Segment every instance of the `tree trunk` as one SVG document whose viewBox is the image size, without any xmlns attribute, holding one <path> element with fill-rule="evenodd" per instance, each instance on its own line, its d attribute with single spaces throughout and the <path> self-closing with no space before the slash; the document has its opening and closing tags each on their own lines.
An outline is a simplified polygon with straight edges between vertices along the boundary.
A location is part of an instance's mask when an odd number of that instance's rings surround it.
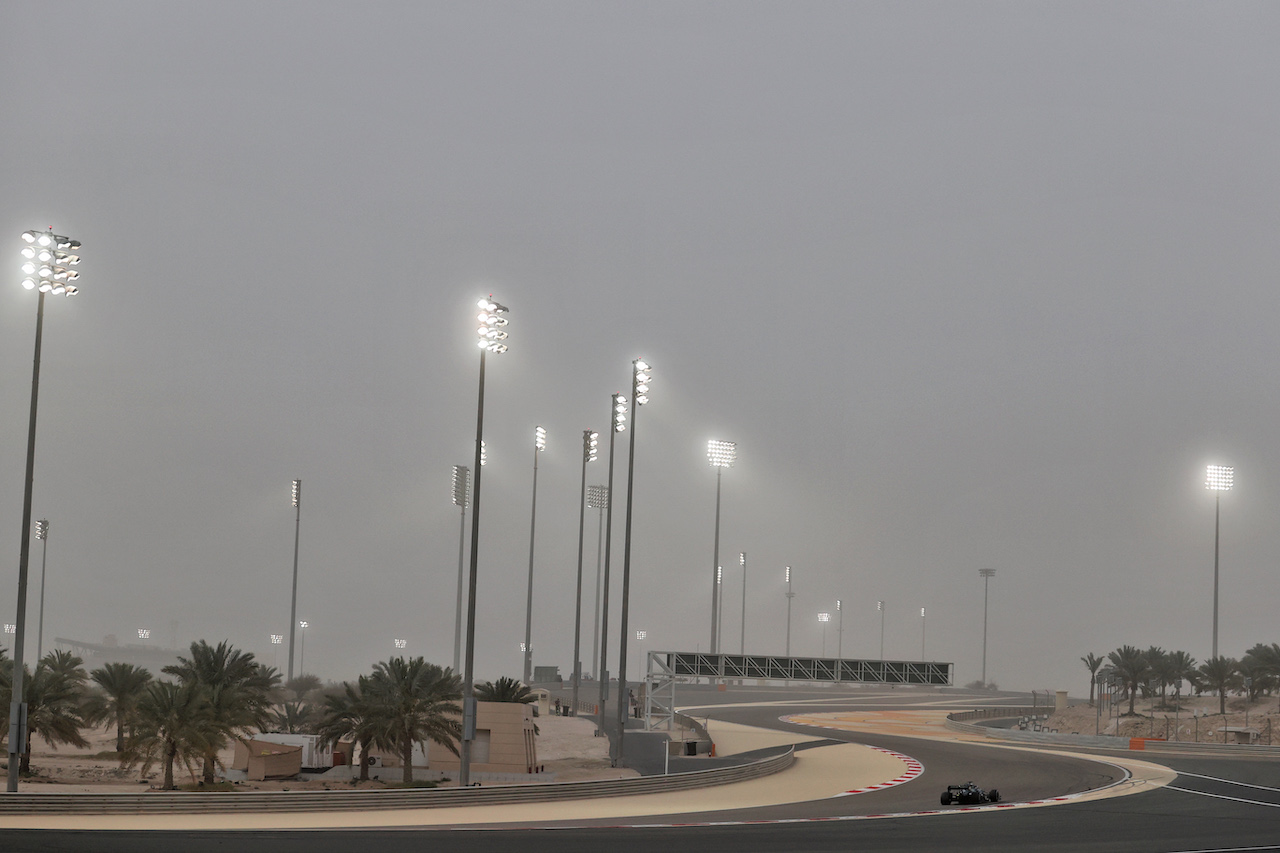
<svg viewBox="0 0 1280 853">
<path fill-rule="evenodd" d="M 175 790 L 174 777 L 174 764 L 177 750 L 175 744 L 167 744 L 165 751 L 164 777 L 162 785 L 162 790 Z"/>
<path fill-rule="evenodd" d="M 369 777 L 368 771 L 369 767 L 369 756 L 368 752 L 370 744 L 369 741 L 360 741 L 361 762 L 360 773 L 359 777 L 360 781 L 368 781 Z"/>
<path fill-rule="evenodd" d="M 412 763 L 414 743 L 407 736 L 402 744 L 401 751 L 403 766 L 402 782 L 407 785 L 413 782 L 413 770 Z"/>
<path fill-rule="evenodd" d="M 1225 687 L 1219 689 L 1220 703 L 1220 715 L 1225 715 Z"/>
<path fill-rule="evenodd" d="M 116 748 L 117 754 L 124 752 L 124 722 L 122 716 L 118 716 L 116 721 L 117 725 Z"/>
<path fill-rule="evenodd" d="M 204 759 L 202 781 L 207 786 L 212 786 L 215 782 L 216 753 L 207 753 Z"/>
<path fill-rule="evenodd" d="M 20 775 L 30 775 L 31 742 L 33 733 L 29 725 L 26 735 L 25 748 L 20 760 L 20 766 L 19 771 Z"/>
</svg>

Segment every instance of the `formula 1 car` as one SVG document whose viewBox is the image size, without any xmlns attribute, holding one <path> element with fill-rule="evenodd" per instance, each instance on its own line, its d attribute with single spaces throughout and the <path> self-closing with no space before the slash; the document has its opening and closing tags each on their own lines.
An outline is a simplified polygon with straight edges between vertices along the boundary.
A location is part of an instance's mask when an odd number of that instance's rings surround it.
<svg viewBox="0 0 1280 853">
<path fill-rule="evenodd" d="M 971 805 L 987 803 L 998 803 L 1001 798 L 999 791 L 993 788 L 987 791 L 979 788 L 971 781 L 960 785 L 951 785 L 941 794 L 940 801 L 942 805 L 960 804 L 965 805 Z"/>
</svg>

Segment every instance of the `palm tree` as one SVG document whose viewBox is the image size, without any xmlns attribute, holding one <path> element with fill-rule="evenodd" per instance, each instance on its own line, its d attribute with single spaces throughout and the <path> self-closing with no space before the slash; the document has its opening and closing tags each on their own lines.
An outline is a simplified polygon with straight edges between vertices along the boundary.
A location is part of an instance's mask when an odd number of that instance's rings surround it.
<svg viewBox="0 0 1280 853">
<path fill-rule="evenodd" d="M 208 738 L 204 757 L 203 782 L 213 784 L 218 751 L 226 745 L 228 738 L 243 738 L 270 725 L 270 694 L 279 685 L 280 675 L 272 668 L 263 666 L 256 662 L 253 655 L 234 648 L 225 640 L 214 647 L 202 640 L 190 644 L 191 658 L 179 657 L 179 664 L 164 667 L 163 672 L 177 677 L 183 685 L 194 684 L 206 688 L 209 711 L 218 733 Z"/>
<path fill-rule="evenodd" d="M 66 744 L 82 748 L 90 744 L 79 731 L 87 725 L 81 707 L 84 697 L 87 675 L 82 666 L 84 660 L 67 651 L 55 650 L 45 655 L 37 664 L 34 675 L 25 681 L 27 710 L 27 732 L 20 767 L 20 773 L 29 774 L 32 737 L 38 735 L 51 745 Z"/>
<path fill-rule="evenodd" d="M 1175 685 L 1175 696 L 1180 694 L 1181 683 L 1185 680 L 1189 681 L 1193 679 L 1195 675 L 1197 663 L 1194 657 L 1183 650 L 1170 652 L 1166 658 L 1168 683 Z"/>
<path fill-rule="evenodd" d="M 1197 681 L 1204 686 L 1217 692 L 1220 698 L 1220 714 L 1225 715 L 1225 699 L 1227 690 L 1233 685 L 1238 669 L 1238 662 L 1234 659 L 1220 656 L 1210 658 L 1197 669 Z"/>
<path fill-rule="evenodd" d="M 310 732 L 315 726 L 315 713 L 312 705 L 300 702 L 286 702 L 272 712 L 272 726 L 275 731 L 291 734 Z"/>
<path fill-rule="evenodd" d="M 300 674 L 284 684 L 284 690 L 292 694 L 295 701 L 300 703 L 307 699 L 309 694 L 322 688 L 323 684 L 319 677 L 312 674 Z"/>
<path fill-rule="evenodd" d="M 1095 688 L 1098 669 L 1105 659 L 1089 652 L 1087 655 L 1080 658 L 1090 673 L 1090 690 L 1089 705 L 1093 707 L 1095 699 Z"/>
<path fill-rule="evenodd" d="M 367 757 L 369 749 L 375 738 L 370 704 L 366 697 L 369 691 L 368 676 L 361 675 L 354 686 L 348 682 L 343 683 L 341 691 L 326 695 L 316 731 L 325 747 L 332 748 L 347 737 L 351 738 L 353 746 L 358 746 L 362 757 Z M 368 761 L 362 761 L 359 780 L 368 781 Z M 351 749 L 347 755 L 348 767 L 353 762 L 355 749 Z"/>
<path fill-rule="evenodd" d="M 112 722 L 116 725 L 116 753 L 123 753 L 125 746 L 125 728 L 133 725 L 137 710 L 137 704 L 144 690 L 152 677 L 148 670 L 126 663 L 112 662 L 90 672 L 89 677 L 98 688 L 87 697 L 84 708 L 86 719 L 93 723 Z"/>
<path fill-rule="evenodd" d="M 527 704 L 537 701 L 537 697 L 530 688 L 518 680 L 508 677 L 501 677 L 496 682 L 490 681 L 475 684 L 474 691 L 477 700 L 494 702 Z"/>
<path fill-rule="evenodd" d="M 1145 653 L 1149 669 L 1148 679 L 1154 678 L 1160 689 L 1161 704 L 1164 705 L 1169 667 L 1167 662 L 1168 652 L 1157 646 L 1150 646 Z"/>
<path fill-rule="evenodd" d="M 1145 653 L 1135 647 L 1126 645 L 1108 654 L 1108 659 L 1112 665 L 1115 675 L 1119 677 L 1129 691 L 1129 708 L 1128 715 L 1135 715 L 1134 705 L 1139 684 L 1145 682 L 1149 670 L 1149 666 Z"/>
<path fill-rule="evenodd" d="M 1246 690 L 1248 701 L 1253 702 L 1261 691 L 1270 689 L 1274 682 L 1270 667 L 1266 660 L 1247 652 L 1238 664 L 1238 674 L 1243 677 L 1243 685 Z"/>
<path fill-rule="evenodd" d="M 458 754 L 457 742 L 461 739 L 460 706 L 457 701 L 461 696 L 460 678 L 450 670 L 427 662 L 421 657 L 410 658 L 396 657 L 377 664 L 368 679 L 366 695 L 370 701 L 371 720 L 378 745 L 398 751 L 402 760 L 404 784 L 412 783 L 412 761 L 414 745 L 434 742 Z"/>
<path fill-rule="evenodd" d="M 122 757 L 129 766 L 142 762 L 142 774 L 148 773 L 157 759 L 164 765 L 163 790 L 174 790 L 174 763 L 179 760 L 192 776 L 194 765 L 206 756 L 212 744 L 220 741 L 223 735 L 212 714 L 207 688 L 195 681 L 179 684 L 166 681 L 149 683 L 138 700 L 136 725 L 127 743 Z"/>
</svg>

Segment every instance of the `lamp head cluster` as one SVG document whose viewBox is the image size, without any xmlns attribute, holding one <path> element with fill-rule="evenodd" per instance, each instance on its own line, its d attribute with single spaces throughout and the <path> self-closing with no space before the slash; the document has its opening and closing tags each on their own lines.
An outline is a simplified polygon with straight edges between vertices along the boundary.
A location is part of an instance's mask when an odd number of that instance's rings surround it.
<svg viewBox="0 0 1280 853">
<path fill-rule="evenodd" d="M 723 570 L 722 566 L 717 566 L 716 573 L 716 583 L 719 584 L 722 582 L 722 578 Z"/>
<path fill-rule="evenodd" d="M 740 552 L 739 557 L 740 566 L 745 566 L 746 562 L 746 556 L 745 552 Z"/>
<path fill-rule="evenodd" d="M 292 481 L 292 506 L 296 508 L 300 507 L 301 481 L 299 478 Z"/>
<path fill-rule="evenodd" d="M 540 426 L 535 427 L 534 441 L 535 447 L 538 452 L 545 451 L 546 445 L 546 430 Z"/>
<path fill-rule="evenodd" d="M 708 440 L 707 453 L 709 462 L 712 467 L 731 467 L 736 460 L 736 442 L 713 440 Z"/>
<path fill-rule="evenodd" d="M 72 283 L 79 278 L 79 273 L 70 268 L 80 263 L 80 257 L 72 253 L 82 245 L 78 241 L 46 231 L 28 230 L 21 235 L 26 245 L 21 249 L 25 260 L 21 268 L 26 277 L 22 281 L 23 287 L 29 290 L 37 289 L 42 293 L 71 296 L 78 294 L 78 287 Z"/>
<path fill-rule="evenodd" d="M 627 396 L 620 394 L 613 394 L 613 428 L 614 432 L 621 432 L 626 430 Z"/>
<path fill-rule="evenodd" d="M 309 627 L 309 622 L 304 620 L 300 620 L 298 624 L 301 629 L 305 629 Z"/>
<path fill-rule="evenodd" d="M 403 650 L 407 647 L 407 640 L 399 638 L 394 638 L 394 642 L 395 648 Z"/>
<path fill-rule="evenodd" d="M 979 570 L 980 577 L 987 578 L 993 577 L 996 573 L 996 570 L 992 568 L 983 568 Z"/>
<path fill-rule="evenodd" d="M 599 433 L 589 430 L 584 430 L 583 437 L 583 458 L 585 462 L 592 462 L 597 461 L 598 451 L 598 445 Z"/>
<path fill-rule="evenodd" d="M 465 466 L 454 466 L 452 476 L 452 500 L 453 504 L 460 507 L 464 507 L 468 505 L 469 478 L 469 468 Z"/>
<path fill-rule="evenodd" d="M 1208 465 L 1207 470 L 1206 489 L 1217 491 L 1229 491 L 1233 486 L 1234 468 L 1214 465 Z"/>
<path fill-rule="evenodd" d="M 925 607 L 921 607 L 920 611 L 920 615 L 923 619 L 926 615 L 926 609 Z"/>
<path fill-rule="evenodd" d="M 508 320 L 500 315 L 509 311 L 506 307 L 489 299 L 481 299 L 478 303 L 480 311 L 477 317 L 480 324 L 478 328 L 478 346 L 486 351 L 500 354 L 507 351 L 508 347 L 503 342 L 507 339 L 508 333 L 502 328 L 508 325 Z"/>
<path fill-rule="evenodd" d="M 48 535 L 49 526 L 49 522 L 44 519 L 36 521 L 35 532 L 37 540 L 46 540 Z"/>
<path fill-rule="evenodd" d="M 279 634 L 270 634 L 270 640 L 272 644 L 279 645 L 283 643 L 283 635 Z"/>
<path fill-rule="evenodd" d="M 589 508 L 604 509 L 608 507 L 609 497 L 609 490 L 607 486 L 603 485 L 594 485 L 588 487 L 587 496 L 587 504 Z"/>
<path fill-rule="evenodd" d="M 785 582 L 790 585 L 791 582 L 791 567 L 786 565 L 785 570 Z"/>
<path fill-rule="evenodd" d="M 146 628 L 141 628 L 137 629 L 138 639 L 149 639 L 151 635 L 150 629 Z"/>
<path fill-rule="evenodd" d="M 836 608 L 837 612 L 841 611 L 842 609 L 842 600 L 836 600 Z"/>
<path fill-rule="evenodd" d="M 884 608 L 884 600 L 877 600 L 877 612 L 883 612 Z"/>
<path fill-rule="evenodd" d="M 641 406 L 648 402 L 648 385 L 650 381 L 650 367 L 643 359 L 639 358 L 633 361 L 634 373 L 633 387 L 636 406 Z"/>
<path fill-rule="evenodd" d="M 485 441 L 481 439 L 480 446 L 480 465 L 483 466 L 487 465 L 487 449 Z"/>
<path fill-rule="evenodd" d="M 825 623 L 829 622 L 831 617 L 829 612 L 820 612 L 817 617 L 818 621 L 821 623 Z"/>
</svg>

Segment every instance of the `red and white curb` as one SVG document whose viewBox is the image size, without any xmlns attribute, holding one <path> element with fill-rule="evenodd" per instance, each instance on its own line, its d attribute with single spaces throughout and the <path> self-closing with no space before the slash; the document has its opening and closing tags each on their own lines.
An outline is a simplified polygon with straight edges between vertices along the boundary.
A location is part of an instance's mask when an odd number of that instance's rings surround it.
<svg viewBox="0 0 1280 853">
<path fill-rule="evenodd" d="M 869 792 L 891 788 L 906 783 L 920 776 L 924 771 L 923 764 L 916 759 L 904 754 L 885 748 L 863 744 L 857 744 L 893 757 L 898 759 L 906 764 L 906 771 L 894 779 L 864 787 L 847 790 L 835 796 L 844 796 Z M 828 727 L 809 722 L 802 722 L 791 716 L 784 716 L 779 718 L 781 722 L 815 728 L 830 729 Z"/>
</svg>

